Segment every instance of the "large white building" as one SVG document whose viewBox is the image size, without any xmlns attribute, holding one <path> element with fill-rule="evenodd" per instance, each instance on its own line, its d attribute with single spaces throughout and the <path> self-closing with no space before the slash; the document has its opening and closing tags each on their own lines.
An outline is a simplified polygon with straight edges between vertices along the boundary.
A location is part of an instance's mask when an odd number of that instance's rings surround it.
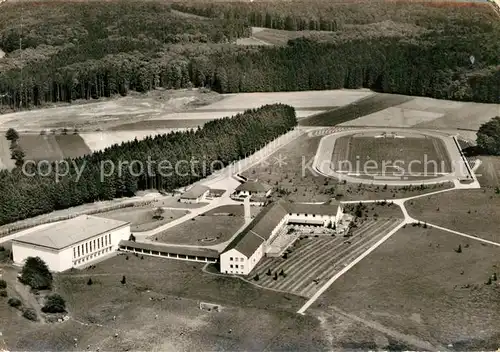
<svg viewBox="0 0 500 352">
<path fill-rule="evenodd" d="M 195 185 L 181 195 L 180 200 L 181 202 L 186 203 L 198 203 L 204 200 L 205 197 L 209 194 L 210 190 L 210 188 L 203 185 Z"/>
<path fill-rule="evenodd" d="M 281 200 L 265 207 L 249 225 L 238 236 L 237 235 L 220 256 L 220 272 L 230 274 L 248 275 L 269 250 L 273 241 L 280 235 L 284 235 L 287 230 L 286 225 L 291 224 L 297 224 L 319 226 L 328 226 L 331 224 L 337 224 L 342 219 L 343 215 L 342 206 L 338 203 L 325 205 L 321 204 L 305 204 L 291 203 Z"/>
<path fill-rule="evenodd" d="M 39 257 L 45 261 L 51 271 L 58 272 L 66 270 L 73 267 L 77 268 L 85 265 L 90 261 L 94 262 L 99 258 L 117 250 L 120 241 L 130 239 L 130 223 L 121 221 L 86 215 L 78 217 L 57 223 L 32 232 L 13 240 L 12 247 L 13 259 L 16 264 L 22 265 L 27 257 Z"/>
</svg>

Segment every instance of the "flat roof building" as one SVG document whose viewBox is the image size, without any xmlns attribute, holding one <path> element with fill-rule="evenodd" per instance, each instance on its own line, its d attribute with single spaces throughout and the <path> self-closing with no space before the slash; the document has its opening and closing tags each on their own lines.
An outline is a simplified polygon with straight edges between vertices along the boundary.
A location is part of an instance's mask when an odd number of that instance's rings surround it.
<svg viewBox="0 0 500 352">
<path fill-rule="evenodd" d="M 198 203 L 203 200 L 204 197 L 209 193 L 210 189 L 211 188 L 201 185 L 195 185 L 181 195 L 180 200 L 181 202 L 188 203 Z"/>
<path fill-rule="evenodd" d="M 116 251 L 121 240 L 128 240 L 130 236 L 130 223 L 122 221 L 102 218 L 97 216 L 83 215 L 71 219 L 59 222 L 29 233 L 13 240 L 12 248 L 14 263 L 22 265 L 27 257 L 39 257 L 46 262 L 50 270 L 56 272 L 63 271 L 75 267 L 83 266 L 89 262 Z"/>
</svg>

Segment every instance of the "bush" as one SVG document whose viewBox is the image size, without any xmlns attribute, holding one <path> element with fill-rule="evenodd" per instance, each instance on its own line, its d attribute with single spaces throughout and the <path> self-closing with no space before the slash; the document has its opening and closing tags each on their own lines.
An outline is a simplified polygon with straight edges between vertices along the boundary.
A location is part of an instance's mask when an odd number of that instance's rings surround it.
<svg viewBox="0 0 500 352">
<path fill-rule="evenodd" d="M 268 269 L 267 273 L 265 274 L 268 276 L 272 275 L 271 274 L 271 269 Z"/>
<path fill-rule="evenodd" d="M 0 290 L 0 297 L 7 297 L 8 295 L 6 290 Z"/>
<path fill-rule="evenodd" d="M 258 280 L 260 279 L 258 274 L 257 273 L 254 277 L 255 282 L 256 281 L 260 281 Z"/>
<path fill-rule="evenodd" d="M 91 278 L 90 277 L 87 283 L 88 286 L 89 284 L 89 286 L 93 284 L 93 282 Z"/>
<path fill-rule="evenodd" d="M 0 280 L 0 289 L 6 289 L 7 287 L 7 282 L 5 280 L 1 279 Z"/>
<path fill-rule="evenodd" d="M 120 281 L 123 285 L 126 284 L 126 278 L 127 277 L 123 276 L 121 281 Z"/>
<path fill-rule="evenodd" d="M 22 304 L 21 300 L 17 298 L 13 297 L 11 297 L 10 299 L 9 297 L 8 304 L 11 306 L 17 308 L 21 306 Z"/>
<path fill-rule="evenodd" d="M 38 317 L 35 310 L 30 308 L 27 309 L 23 311 L 23 317 L 29 320 L 33 321 L 37 321 L 38 319 Z"/>
<path fill-rule="evenodd" d="M 46 313 L 62 313 L 66 312 L 65 301 L 59 294 L 55 293 L 48 296 L 47 296 L 45 305 L 42 307 L 42 311 Z"/>
<path fill-rule="evenodd" d="M 20 281 L 34 289 L 50 289 L 52 285 L 53 278 L 45 262 L 41 258 L 37 257 L 28 257 L 22 269 Z"/>
</svg>

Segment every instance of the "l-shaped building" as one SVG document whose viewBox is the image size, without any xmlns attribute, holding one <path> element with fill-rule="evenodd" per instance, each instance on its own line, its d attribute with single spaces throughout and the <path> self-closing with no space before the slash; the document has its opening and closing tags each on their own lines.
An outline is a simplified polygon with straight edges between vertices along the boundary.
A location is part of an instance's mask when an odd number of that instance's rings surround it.
<svg viewBox="0 0 500 352">
<path fill-rule="evenodd" d="M 248 226 L 232 240 L 225 250 L 220 256 L 220 272 L 230 274 L 248 275 L 259 262 L 268 252 L 272 242 L 280 235 L 285 235 L 287 230 L 286 225 L 293 224 L 313 225 L 326 227 L 330 225 L 337 225 L 343 216 L 343 210 L 341 205 L 338 201 L 330 204 L 304 204 L 292 203 L 282 200 L 266 206 Z"/>
</svg>

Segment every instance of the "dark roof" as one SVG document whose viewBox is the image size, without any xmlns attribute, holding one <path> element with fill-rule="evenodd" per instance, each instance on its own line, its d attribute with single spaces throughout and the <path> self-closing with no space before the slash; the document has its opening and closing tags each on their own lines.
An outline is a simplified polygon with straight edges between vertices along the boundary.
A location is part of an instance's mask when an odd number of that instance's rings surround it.
<svg viewBox="0 0 500 352">
<path fill-rule="evenodd" d="M 269 185 L 254 180 L 250 180 L 248 181 L 243 183 L 239 185 L 236 189 L 236 191 L 261 192 L 265 192 L 269 191 L 272 187 Z"/>
<path fill-rule="evenodd" d="M 127 246 L 139 249 L 143 249 L 161 252 L 184 255 L 204 257 L 216 259 L 219 257 L 219 251 L 207 248 L 206 249 L 202 248 L 188 247 L 173 246 L 150 243 L 127 241 L 123 240 L 119 242 L 119 246 Z"/>
<path fill-rule="evenodd" d="M 288 213 L 302 213 L 322 215 L 336 215 L 339 202 L 334 202 L 330 204 L 310 204 L 290 203 L 282 199 L 266 206 L 246 228 L 231 241 L 229 245 L 225 248 L 224 252 L 235 249 L 249 258 L 264 241 L 268 240 L 272 231 Z"/>
<path fill-rule="evenodd" d="M 322 215 L 336 215 L 340 202 L 336 201 L 331 201 L 330 204 L 315 204 L 293 203 L 288 203 L 287 208 L 289 213 L 309 214 Z"/>
<path fill-rule="evenodd" d="M 182 200 L 183 199 L 196 199 L 200 197 L 206 192 L 210 189 L 209 188 L 205 186 L 201 185 L 195 185 L 181 195 Z"/>
<path fill-rule="evenodd" d="M 249 258 L 263 242 L 268 239 L 271 234 L 271 232 L 287 213 L 287 210 L 283 207 L 284 201 L 280 200 L 278 202 L 267 205 L 246 228 L 231 241 L 224 251 L 227 251 L 231 249 L 235 249 Z"/>
</svg>

